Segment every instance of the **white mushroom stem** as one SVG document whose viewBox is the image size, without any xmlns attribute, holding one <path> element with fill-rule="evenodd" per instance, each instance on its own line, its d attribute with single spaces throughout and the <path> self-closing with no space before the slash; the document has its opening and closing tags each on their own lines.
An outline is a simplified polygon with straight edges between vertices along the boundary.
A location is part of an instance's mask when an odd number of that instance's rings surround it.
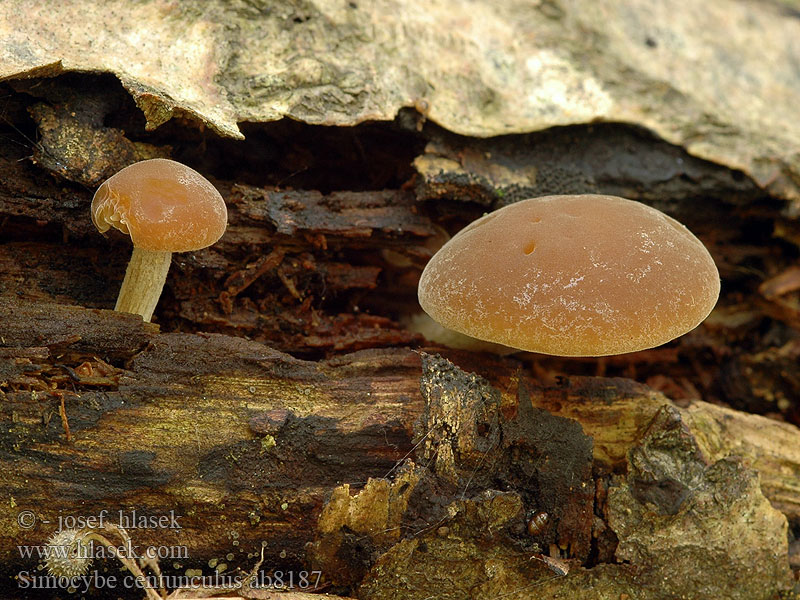
<svg viewBox="0 0 800 600">
<path fill-rule="evenodd" d="M 117 311 L 141 315 L 145 322 L 149 322 L 160 297 L 171 262 L 171 252 L 146 250 L 134 247 L 133 251 L 118 298 L 115 309 Z"/>
<path fill-rule="evenodd" d="M 521 351 L 510 347 L 477 339 L 445 327 L 435 321 L 423 311 L 402 320 L 402 324 L 409 331 L 423 335 L 428 341 L 451 348 L 494 354 L 501 356 L 506 356 Z"/>
</svg>

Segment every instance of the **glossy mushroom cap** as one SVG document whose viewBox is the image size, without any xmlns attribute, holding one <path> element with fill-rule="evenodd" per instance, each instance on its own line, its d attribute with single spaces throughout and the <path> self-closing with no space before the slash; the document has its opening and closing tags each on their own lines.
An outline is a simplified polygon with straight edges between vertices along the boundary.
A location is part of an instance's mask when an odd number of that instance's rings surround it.
<svg viewBox="0 0 800 600">
<path fill-rule="evenodd" d="M 224 233 L 227 222 L 227 208 L 221 196 L 211 183 L 196 171 L 180 163 L 166 159 L 153 159 L 136 163 L 119 171 L 100 186 L 94 196 L 91 208 L 92 221 L 101 233 L 112 227 L 130 235 L 135 247 L 153 251 L 182 252 L 202 249 L 215 243 Z"/>
<path fill-rule="evenodd" d="M 529 351 L 562 356 L 598 356 L 631 352 L 658 346 L 693 329 L 709 315 L 720 292 L 720 277 L 711 256 L 701 242 L 682 224 L 649 206 L 614 196 L 582 195 L 535 198 L 515 203 L 482 217 L 458 233 L 431 259 L 421 276 L 418 293 L 421 306 L 436 321 L 449 328 L 472 337 Z"/>
</svg>

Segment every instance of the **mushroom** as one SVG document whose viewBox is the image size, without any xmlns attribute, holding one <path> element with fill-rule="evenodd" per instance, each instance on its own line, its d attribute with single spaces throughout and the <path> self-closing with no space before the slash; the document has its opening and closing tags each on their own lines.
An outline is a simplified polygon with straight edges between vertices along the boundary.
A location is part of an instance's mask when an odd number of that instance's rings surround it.
<svg viewBox="0 0 800 600">
<path fill-rule="evenodd" d="M 199 250 L 216 242 L 224 233 L 227 223 L 227 209 L 221 195 L 207 179 L 194 170 L 180 163 L 166 159 L 151 159 L 132 164 L 112 176 L 99 187 L 92 200 L 91 213 L 93 224 L 102 233 L 113 227 L 131 236 L 134 248 L 114 310 L 141 315 L 145 322 L 150 321 L 164 285 L 171 260 L 171 253 Z"/>
<path fill-rule="evenodd" d="M 446 327 L 475 338 L 523 350 L 562 356 L 599 356 L 639 351 L 665 343 L 697 327 L 715 306 L 720 290 L 719 272 L 706 248 L 685 226 L 650 206 L 618 197 L 602 195 L 567 195 L 528 199 L 487 214 L 460 231 L 429 261 L 421 276 L 418 291 L 420 305 L 435 320 Z"/>
<path fill-rule="evenodd" d="M 454 349 L 493 354 L 500 356 L 504 356 L 517 353 L 518 349 L 486 341 L 480 340 L 448 328 L 435 321 L 425 312 L 420 311 L 410 315 L 405 315 L 400 318 L 400 324 L 408 331 L 421 335 L 427 340 L 432 343 Z"/>
</svg>

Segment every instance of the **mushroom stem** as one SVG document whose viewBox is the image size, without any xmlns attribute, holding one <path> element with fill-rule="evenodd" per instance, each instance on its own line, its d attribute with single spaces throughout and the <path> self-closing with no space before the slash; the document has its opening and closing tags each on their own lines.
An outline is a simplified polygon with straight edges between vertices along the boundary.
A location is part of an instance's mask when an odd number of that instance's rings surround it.
<svg viewBox="0 0 800 600">
<path fill-rule="evenodd" d="M 145 322 L 149 322 L 160 297 L 171 262 L 171 252 L 146 250 L 134 247 L 133 251 L 117 301 L 115 309 L 117 311 L 141 315 Z"/>
</svg>

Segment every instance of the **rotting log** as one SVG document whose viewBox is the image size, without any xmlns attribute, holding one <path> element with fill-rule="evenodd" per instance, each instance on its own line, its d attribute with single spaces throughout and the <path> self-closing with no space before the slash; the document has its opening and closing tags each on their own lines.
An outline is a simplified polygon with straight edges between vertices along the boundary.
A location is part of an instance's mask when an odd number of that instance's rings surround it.
<svg viewBox="0 0 800 600">
<path fill-rule="evenodd" d="M 377 480 L 394 479 L 403 460 L 411 459 L 435 475 L 425 488 L 438 494 L 414 497 L 400 540 L 430 528 L 432 517 L 455 500 L 479 496 L 501 477 L 519 494 L 522 510 L 514 519 L 516 536 L 533 510 L 548 510 L 554 520 L 539 545 L 556 544 L 585 561 L 597 527 L 591 515 L 603 501 L 598 494 L 613 471 L 624 472 L 626 457 L 663 408 L 673 406 L 665 397 L 629 380 L 576 377 L 545 387 L 518 360 L 452 352 L 449 356 L 463 368 L 488 376 L 466 386 L 473 396 L 458 409 L 423 386 L 424 354 L 408 349 L 366 350 L 316 362 L 302 361 L 253 341 L 216 334 L 159 333 L 158 327 L 117 312 L 60 305 L 29 305 L 2 299 L 2 410 L 3 514 L 0 540 L 4 565 L 16 571 L 33 566 L 20 559 L 17 545 L 42 544 L 64 519 L 107 514 L 175 516 L 178 527 L 132 529 L 137 545 L 185 547 L 186 559 L 166 562 L 166 568 L 202 565 L 215 558 L 246 571 L 256 562 L 263 544 L 267 565 L 307 569 L 309 544 L 325 537 L 318 527 L 326 503 L 344 483 L 354 492 Z M 800 435 L 792 426 L 696 401 L 678 412 L 691 427 L 710 463 L 734 455 L 759 472 L 763 493 L 792 520 L 800 519 L 800 493 L 798 486 Z M 594 473 L 584 470 L 589 464 L 558 458 L 581 454 L 582 430 L 594 440 Z M 349 566 L 353 573 L 366 574 L 374 558 L 351 554 Z M 25 530 L 16 519 L 24 511 L 34 511 L 36 526 Z M 568 482 L 572 468 L 585 485 L 578 493 Z M 324 570 L 333 564 L 313 552 Z M 462 390 L 463 382 L 455 377 L 452 390 Z M 576 421 L 581 427 L 572 433 L 565 426 Z"/>
<path fill-rule="evenodd" d="M 5 383 L 3 387 L 5 494 L 19 510 L 30 508 L 51 526 L 20 532 L 13 519 L 6 521 L 4 559 L 11 562 L 16 543 L 41 543 L 52 531 L 52 524 L 76 511 L 89 516 L 104 508 L 135 509 L 149 514 L 181 514 L 181 531 L 142 530 L 139 542 L 152 545 L 167 540 L 188 546 L 189 556 L 208 559 L 234 552 L 238 561 L 258 551 L 265 540 L 268 554 L 300 561 L 313 515 L 319 510 L 326 491 L 344 480 L 357 482 L 384 475 L 407 450 L 412 431 L 408 403 L 419 403 L 418 383 L 405 372 L 414 369 L 416 354 L 406 351 L 403 358 L 376 355 L 331 366 L 300 361 L 255 342 L 219 335 L 157 334 L 154 327 L 118 313 L 61 306 L 16 306 L 3 301 Z M 63 397 L 71 439 L 68 443 L 58 409 Z M 275 410 L 283 411 L 276 425 L 265 425 Z M 103 371 L 103 376 L 85 379 L 80 373 Z M 110 365 L 120 360 L 129 365 L 124 370 Z M 373 377 L 382 367 L 390 372 L 385 377 Z"/>
<path fill-rule="evenodd" d="M 777 590 L 785 584 L 785 523 L 761 495 L 799 524 L 797 430 L 792 425 L 722 407 L 720 403 L 797 423 L 797 367 L 797 221 L 742 174 L 702 161 L 639 130 L 616 124 L 578 126 L 481 141 L 455 136 L 406 115 L 390 126 L 321 131 L 289 123 L 247 127 L 248 141 L 228 144 L 180 122 L 159 137 L 136 128 L 138 111 L 124 92 L 90 79 L 30 81 L 23 91 L 4 86 L 8 125 L 0 141 L 0 383 L 4 427 L 0 433 L 6 503 L 0 532 L 7 588 L 18 590 L 13 577 L 39 561 L 20 558 L 18 544 L 42 544 L 61 521 L 103 513 L 175 517 L 180 526 L 131 529 L 137 545 L 185 548 L 185 556 L 160 561 L 166 573 L 250 570 L 264 552 L 263 572 L 319 568 L 327 590 L 373 599 L 426 597 L 441 575 L 440 597 L 526 597 L 664 597 L 663 578 L 675 582 L 669 597 L 696 597 L 706 582 L 718 597 L 754 598 L 752 585 Z M 665 348 L 618 357 L 568 360 L 530 356 L 500 358 L 423 346 L 424 340 L 401 324 L 417 308 L 415 292 L 419 270 L 444 238 L 484 211 L 525 195 L 588 191 L 620 194 L 656 205 L 684 221 L 708 245 L 726 282 L 719 307 L 702 327 Z M 99 180 L 130 160 L 170 155 L 214 176 L 230 209 L 230 226 L 220 245 L 175 257 L 156 325 L 110 311 L 131 247 L 125 240 L 97 235 L 87 218 L 91 194 Z M 290 151 L 278 161 L 263 158 L 264 138 Z M 740 586 L 735 572 L 747 572 L 749 555 L 764 568 Z M 740 543 L 723 569 L 726 534 Z M 694 535 L 696 522 L 713 524 L 713 536 Z M 29 509 L 36 518 L 33 529 L 15 518 Z M 103 140 L 102 148 L 81 149 L 77 140 Z M 432 356 L 438 351 L 460 368 Z M 757 515 L 753 527 L 739 517 Z"/>
</svg>

